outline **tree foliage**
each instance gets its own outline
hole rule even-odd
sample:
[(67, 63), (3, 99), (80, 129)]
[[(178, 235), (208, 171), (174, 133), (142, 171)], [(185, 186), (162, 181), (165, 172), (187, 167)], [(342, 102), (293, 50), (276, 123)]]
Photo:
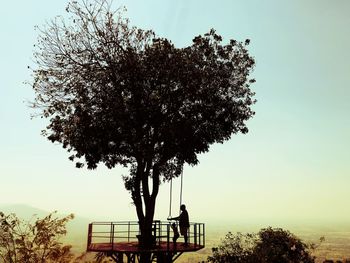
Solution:
[[(180, 174), (184, 163), (194, 165), (198, 163), (197, 155), (208, 151), (210, 145), (214, 143), (222, 143), (236, 133), (248, 133), (246, 122), (254, 113), (251, 108), (254, 101), (250, 85), (255, 79), (249, 79), (249, 75), (255, 63), (253, 58), (248, 54), (247, 47), (249, 40), (242, 42), (230, 40), (228, 44), (222, 44), (222, 37), (212, 29), (208, 33), (194, 37), (191, 46), (177, 48), (169, 39), (158, 37), (152, 30), (144, 30), (131, 26), (122, 9), (112, 10), (109, 0), (88, 1), (71, 1), (66, 10), (72, 16), (68, 19), (58, 17), (39, 30), (39, 38), (34, 55), (38, 66), (34, 71), (33, 87), (37, 96), (33, 104), (41, 116), (49, 119), (49, 124), (42, 133), (51, 141), (61, 143), (66, 150), (72, 153), (70, 159), (76, 161), (76, 167), (82, 167), (85, 163), (90, 170), (96, 168), (99, 163), (104, 163), (109, 169), (121, 164), (130, 168), (130, 174), (124, 177), (126, 189), (130, 191), (135, 205), (140, 224), (147, 224), (149, 233), (160, 183)], [(152, 182), (152, 191), (149, 185), (149, 177)], [(141, 227), (141, 234), (145, 231)]]
[(257, 240), (256, 234), (246, 234), (238, 233), (235, 235), (229, 232), (222, 241), (222, 243), (217, 247), (212, 248), (212, 254), (214, 255), (208, 257), (208, 262), (219, 263), (247, 263), (251, 261), (247, 260), (252, 256), (252, 251)]
[(110, 168), (118, 164), (134, 164), (139, 159), (149, 158), (152, 163), (161, 162), (163, 171), (166, 175), (166, 163), (198, 163), (196, 154), (208, 151), (209, 144), (226, 141), (234, 133), (248, 131), (245, 122), (254, 114), (250, 108), (253, 94), (249, 88), (248, 75), (254, 64), (243, 43), (232, 40), (226, 45), (221, 44), (222, 38), (212, 30), (203, 36), (195, 37), (191, 46), (177, 49), (169, 40), (156, 37), (154, 32), (131, 27), (120, 11), (112, 12), (106, 5), (106, 1), (96, 1), (94, 5), (85, 3), (83, 7), (73, 0), (66, 9), (73, 14), (68, 25), (63, 19), (56, 18), (41, 31), (35, 55), (38, 67), (34, 72), (35, 80), (33, 86), (37, 95), (34, 106), (42, 109), (42, 116), (51, 119), (45, 134), (52, 142), (59, 142), (70, 151), (76, 152), (70, 159), (84, 157), (89, 168), (95, 168), (99, 162), (103, 162)]
[(235, 235), (228, 233), (225, 238), (219, 246), (212, 249), (212, 256), (208, 256), (208, 261), (214, 263), (293, 263), (297, 262), (302, 263), (315, 263), (315, 258), (311, 255), (311, 251), (315, 248), (315, 244), (307, 244), (288, 231), (278, 228), (270, 228), (263, 229), (257, 234), (243, 234), (239, 233)]
[(58, 239), (66, 234), (66, 223), (73, 218), (72, 214), (62, 218), (56, 218), (53, 213), (41, 219), (37, 219), (33, 222), (28, 222), (20, 220), (15, 214), (6, 215), (0, 212), (0, 262), (7, 263), (46, 263), (55, 262), (66, 263), (71, 262), (73, 255), (70, 250), (72, 246), (66, 245), (62, 245)]

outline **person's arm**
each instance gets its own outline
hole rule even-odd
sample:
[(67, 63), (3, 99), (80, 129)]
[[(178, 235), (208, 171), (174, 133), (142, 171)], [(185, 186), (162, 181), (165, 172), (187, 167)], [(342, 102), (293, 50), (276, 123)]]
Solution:
[(169, 218), (167, 219), (169, 220), (179, 220), (180, 216), (177, 217)]

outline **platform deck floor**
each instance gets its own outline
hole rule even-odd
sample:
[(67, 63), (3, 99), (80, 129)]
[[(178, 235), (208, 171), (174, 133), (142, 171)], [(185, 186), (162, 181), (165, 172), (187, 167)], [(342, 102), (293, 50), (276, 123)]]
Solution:
[(162, 241), (159, 245), (149, 250), (145, 250), (138, 246), (138, 242), (118, 242), (113, 244), (113, 248), (111, 243), (94, 243), (90, 244), (87, 250), (94, 252), (105, 252), (110, 251), (116, 252), (131, 253), (154, 252), (164, 252), (168, 251), (173, 252), (190, 252), (197, 251), (205, 247), (197, 244), (190, 243), (185, 247), (182, 242), (177, 242), (175, 247), (172, 242), (168, 244), (166, 241)]

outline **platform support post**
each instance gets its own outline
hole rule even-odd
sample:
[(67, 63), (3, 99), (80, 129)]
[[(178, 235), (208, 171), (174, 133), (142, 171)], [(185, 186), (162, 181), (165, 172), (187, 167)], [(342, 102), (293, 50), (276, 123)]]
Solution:
[[(115, 263), (140, 263), (140, 253), (125, 253), (122, 252), (118, 253), (108, 253), (107, 256), (111, 258)], [(182, 254), (182, 252), (179, 253), (175, 252), (157, 252), (152, 254), (151, 260), (152, 262), (161, 263), (172, 263), (176, 261)]]
[(173, 261), (173, 257), (174, 253), (169, 252), (161, 253), (163, 252), (158, 252), (156, 255), (156, 262), (159, 263), (172, 263)]
[(135, 254), (131, 253), (133, 254), (128, 254), (127, 257), (127, 261), (128, 259), (127, 263), (135, 263), (136, 262), (135, 259), (135, 257), (136, 259)]
[(120, 263), (124, 263), (123, 257), (123, 253), (107, 253), (107, 256), (113, 259), (115, 261), (113, 262)]

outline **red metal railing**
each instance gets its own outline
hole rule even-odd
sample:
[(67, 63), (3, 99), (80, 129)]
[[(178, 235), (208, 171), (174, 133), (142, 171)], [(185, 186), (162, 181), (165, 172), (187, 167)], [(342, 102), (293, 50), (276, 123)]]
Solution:
[[(103, 243), (109, 245), (113, 250), (114, 244), (121, 242), (127, 243), (134, 242), (138, 242), (138, 236), (140, 235), (139, 224), (135, 221), (120, 221), (118, 222), (94, 222), (89, 224), (88, 230), (87, 251), (91, 250), (91, 245)], [(171, 228), (171, 222), (153, 221), (153, 235), (155, 239), (155, 245), (158, 245), (162, 242), (166, 242), (168, 251), (171, 243), (172, 245), (173, 232)], [(191, 222), (190, 225), (188, 235), (188, 242), (195, 247), (205, 247), (205, 223), (195, 223)]]

